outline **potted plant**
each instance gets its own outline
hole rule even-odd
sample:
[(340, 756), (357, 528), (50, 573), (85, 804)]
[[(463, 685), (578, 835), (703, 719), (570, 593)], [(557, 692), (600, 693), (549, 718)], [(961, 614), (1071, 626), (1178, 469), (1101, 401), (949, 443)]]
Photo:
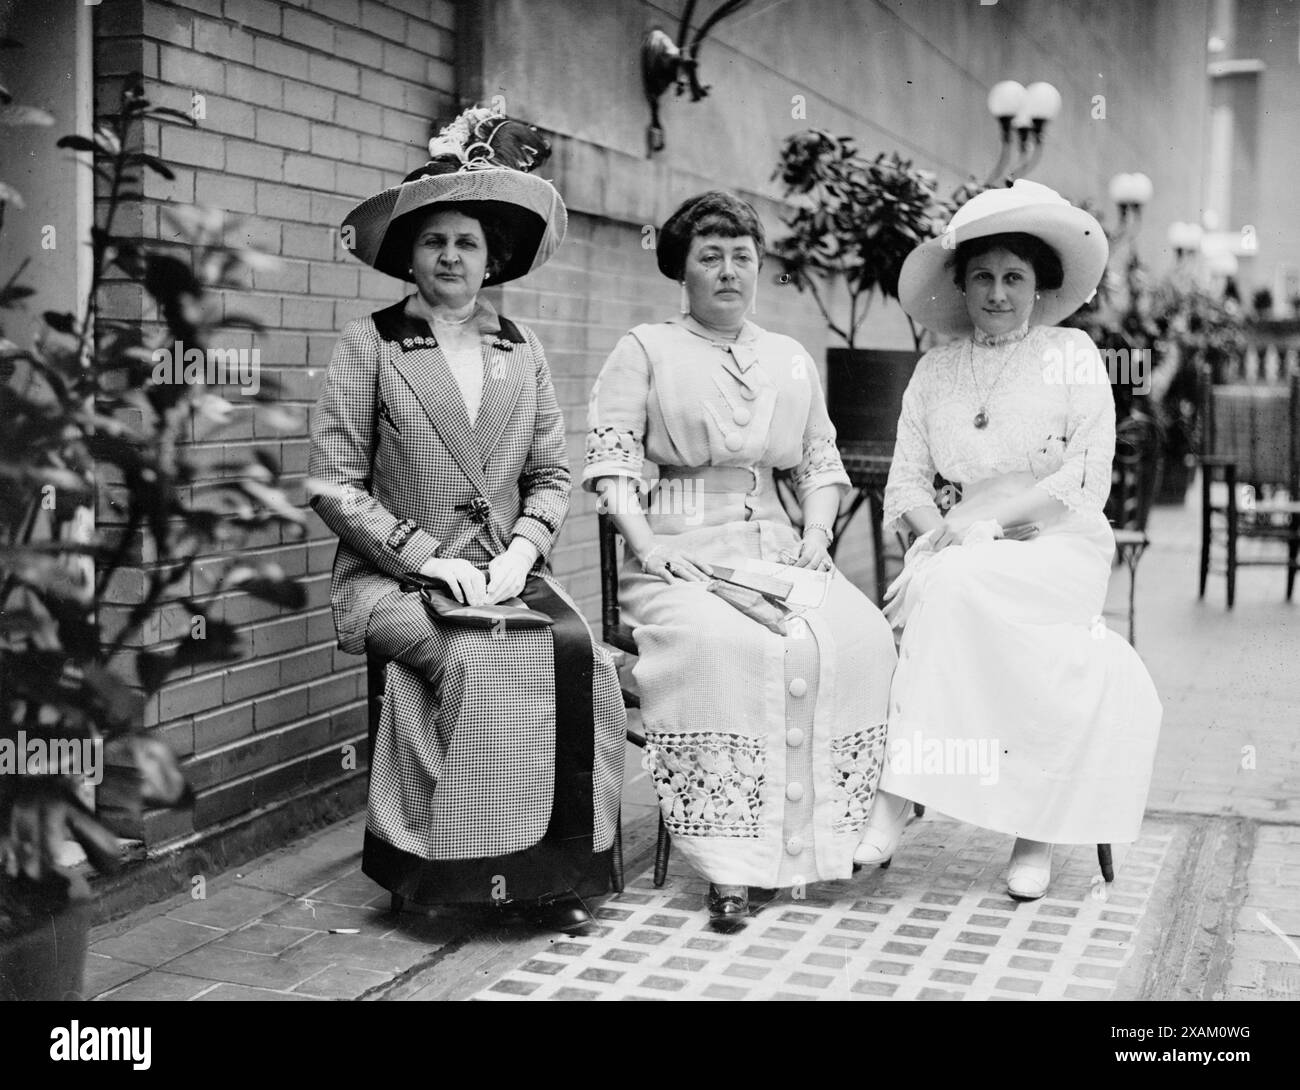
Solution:
[[(147, 807), (184, 805), (189, 794), (174, 754), (142, 726), (145, 700), (177, 669), (238, 658), (240, 634), (203, 599), (236, 588), (295, 609), (304, 603), (304, 590), (275, 566), (240, 560), (207, 571), (218, 548), (237, 552), (243, 535), (270, 524), (302, 528), (303, 517), (280, 489), (275, 460), (261, 452), (235, 464), (216, 464), (185, 441), (210, 438), (234, 408), (214, 388), (175, 371), (159, 375), (157, 352), (141, 326), (96, 315), (96, 301), (106, 280), (140, 283), (163, 317), (153, 341), (171, 348), (178, 340), (204, 358), (214, 331), (241, 321), (221, 314), (210, 289), (242, 286), (242, 273), (261, 257), (221, 243), (219, 217), (184, 209), (176, 217), (176, 231), (194, 247), (195, 265), (114, 233), (114, 219), (123, 200), (139, 200), (143, 170), (171, 177), (168, 166), (139, 149), (139, 124), (146, 119), (190, 121), (184, 114), (149, 104), (138, 75), (127, 79), (119, 108), (88, 136), (65, 136), (58, 145), (83, 154), (98, 180), (103, 216), (92, 232), (93, 274), (87, 297), (63, 311), (45, 311), (43, 332), (30, 350), (0, 336), (0, 425), (6, 440), (0, 456), (0, 939), (0, 999), (75, 998), (81, 991), (90, 910), (88, 882), (67, 863), (69, 842), (79, 843), (91, 867), (108, 872), (120, 866), (119, 823)], [(164, 647), (139, 648), (141, 634), (164, 607), (189, 616), (189, 636)], [(35, 293), (19, 281), (25, 262), (0, 287), (0, 308), (18, 308)], [(83, 789), (102, 775), (93, 809)], [(262, 375), (257, 398), (270, 399), (273, 385)], [(0, 188), (0, 212), (18, 196)], [(274, 425), (277, 409), (262, 405)]]
[[(893, 444), (902, 394), (919, 358), (923, 333), (909, 320), (915, 351), (862, 350), (855, 345), (858, 332), (876, 298), (897, 299), (899, 274), (906, 256), (919, 244), (936, 236), (953, 209), (935, 196), (936, 176), (891, 153), (868, 159), (860, 155), (853, 140), (821, 130), (808, 130), (785, 139), (775, 175), (794, 207), (784, 220), (791, 233), (774, 245), (786, 279), (811, 294), (829, 329), (847, 345), (827, 351), (827, 401), (841, 441), (878, 440)], [(848, 295), (847, 312), (834, 316), (829, 302), (835, 285), (842, 284)]]
[(1159, 353), (1160, 363), (1155, 369), (1152, 392), (1163, 439), (1161, 483), (1155, 496), (1158, 504), (1182, 504), (1194, 471), (1194, 454), (1200, 449), (1201, 433), (1202, 373), (1209, 373), (1215, 382), (1228, 380), (1240, 365), (1247, 344), (1241, 312), (1188, 279), (1169, 278), (1155, 288), (1152, 301), (1152, 319), (1166, 351)]

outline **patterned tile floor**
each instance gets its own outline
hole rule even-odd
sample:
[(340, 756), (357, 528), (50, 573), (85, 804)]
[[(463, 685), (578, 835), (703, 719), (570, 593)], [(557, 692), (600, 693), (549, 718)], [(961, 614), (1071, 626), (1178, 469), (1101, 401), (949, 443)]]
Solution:
[(853, 880), (814, 885), (798, 900), (788, 892), (757, 915), (736, 935), (719, 935), (708, 930), (702, 907), (706, 884), (676, 863), (663, 890), (654, 889), (648, 873), (629, 883), (626, 893), (605, 903), (599, 935), (554, 943), (473, 996), (485, 1000), (716, 999), (720, 1000), (971, 999), (1116, 999), (1116, 986), (1147, 912), (1157, 876), (1170, 855), (1172, 836), (1148, 825), (1136, 845), (1115, 849), (1116, 881), (1108, 887), (1101, 881), (1094, 849), (1082, 845), (1056, 849), (1050, 895), (1037, 902), (1015, 902), (1004, 889), (1011, 839), (931, 815), (908, 830), (891, 868), (863, 870)]

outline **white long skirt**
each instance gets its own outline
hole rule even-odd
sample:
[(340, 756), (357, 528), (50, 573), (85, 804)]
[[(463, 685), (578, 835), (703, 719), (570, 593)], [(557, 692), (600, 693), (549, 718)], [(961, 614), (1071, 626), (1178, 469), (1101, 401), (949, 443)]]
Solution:
[(1136, 841), (1147, 797), (1162, 711), (1152, 680), (1133, 648), (1101, 620), (1114, 548), (1113, 534), (1100, 512), (1062, 516), (1031, 541), (1000, 541), (943, 549), (917, 576), (889, 701), (889, 743), (879, 787), (980, 827), (1052, 843), (1124, 843)]

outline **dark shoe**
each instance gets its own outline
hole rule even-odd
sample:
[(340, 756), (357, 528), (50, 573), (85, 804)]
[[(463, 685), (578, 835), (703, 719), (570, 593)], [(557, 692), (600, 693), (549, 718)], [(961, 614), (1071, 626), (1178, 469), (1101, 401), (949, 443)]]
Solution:
[(571, 935), (582, 935), (590, 933), (595, 924), (595, 920), (583, 901), (575, 895), (566, 895), (552, 900), (536, 903), (529, 908), (527, 915), (532, 922), (543, 928)]
[(772, 903), (777, 897), (780, 891), (774, 888), (749, 887), (749, 915), (756, 915), (759, 911)]
[(712, 930), (726, 933), (736, 931), (743, 927), (749, 913), (748, 887), (732, 886), (719, 887), (710, 883), (708, 897), (709, 925)]

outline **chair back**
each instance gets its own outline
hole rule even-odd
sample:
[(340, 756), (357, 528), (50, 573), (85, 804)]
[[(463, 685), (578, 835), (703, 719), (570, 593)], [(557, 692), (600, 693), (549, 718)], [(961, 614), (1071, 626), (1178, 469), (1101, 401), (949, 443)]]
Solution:
[(619, 602), (619, 535), (613, 519), (607, 514), (599, 513), (598, 517), (600, 562), (602, 639), (607, 644), (630, 654), (637, 654), (630, 627), (622, 623)]
[(1294, 372), (1282, 383), (1253, 383), (1207, 384), (1205, 411), (1205, 450), (1208, 455), (1232, 457), (1236, 462), (1238, 482), (1252, 485), (1258, 492), (1262, 486), (1285, 487), (1294, 500), (1300, 490), (1300, 374)]
[(1133, 412), (1117, 424), (1115, 453), (1112, 465), (1112, 489), (1106, 505), (1107, 518), (1116, 529), (1145, 531), (1154, 496), (1158, 463), (1159, 431), (1154, 419), (1140, 412)]

